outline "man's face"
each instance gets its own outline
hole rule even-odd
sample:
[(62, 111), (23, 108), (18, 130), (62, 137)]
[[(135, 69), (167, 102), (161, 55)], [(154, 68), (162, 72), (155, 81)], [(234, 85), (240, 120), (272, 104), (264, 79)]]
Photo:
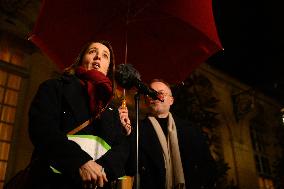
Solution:
[(167, 117), (170, 109), (170, 107), (173, 103), (174, 99), (173, 99), (171, 91), (168, 86), (161, 82), (155, 82), (151, 83), (150, 87), (160, 93), (164, 100), (164, 102), (162, 102), (158, 100), (150, 100), (150, 105), (151, 113), (155, 116), (160, 117), (158, 118), (163, 118)]
[(86, 51), (83, 57), (82, 62), (82, 66), (88, 70), (95, 69), (101, 72), (105, 75), (107, 75), (108, 70), (110, 62), (110, 52), (108, 48), (104, 45), (100, 43), (92, 43)]

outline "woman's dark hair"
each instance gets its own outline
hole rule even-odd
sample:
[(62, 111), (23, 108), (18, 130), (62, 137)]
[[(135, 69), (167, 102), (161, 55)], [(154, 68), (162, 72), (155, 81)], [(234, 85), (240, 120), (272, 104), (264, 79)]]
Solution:
[(110, 53), (110, 61), (109, 68), (107, 74), (107, 76), (112, 82), (114, 85), (114, 80), (115, 62), (113, 49), (110, 43), (111, 42), (109, 42), (105, 40), (97, 40), (99, 41), (95, 41), (89, 42), (83, 46), (83, 47), (79, 53), (77, 57), (72, 65), (64, 69), (64, 73), (70, 75), (74, 75), (75, 73), (75, 69), (79, 66), (81, 66), (83, 57), (86, 52), (89, 48), (91, 44), (96, 43), (100, 43), (104, 45), (109, 49)]

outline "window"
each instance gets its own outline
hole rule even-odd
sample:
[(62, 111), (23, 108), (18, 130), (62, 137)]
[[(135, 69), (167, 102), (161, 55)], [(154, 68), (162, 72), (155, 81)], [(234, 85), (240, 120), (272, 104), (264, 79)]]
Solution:
[(11, 73), (5, 71), (0, 69), (0, 188), (3, 188), (3, 185), (7, 166), (12, 136), (13, 127), (15, 123), (16, 110), (18, 101), (18, 95), (20, 91), (21, 83), (22, 79), (21, 77)]
[(27, 54), (23, 49), (28, 50), (28, 48), (24, 48), (23, 43), (18, 43), (17, 44), (18, 40), (14, 40), (14, 36), (4, 35), (0, 37), (0, 189), (3, 188), (4, 180), (6, 176), (7, 169), (7, 165), (11, 148), (13, 132), (15, 125), (16, 115), (18, 104), (19, 96), (24, 77), (28, 76), (28, 64), (24, 61)]
[(266, 152), (266, 148), (268, 141), (267, 142), (268, 136), (267, 138), (266, 133), (263, 129), (263, 125), (259, 124), (258, 125), (256, 121), (251, 125), (250, 129), (250, 133), (254, 152), (254, 157), (257, 171), (259, 176), (258, 181), (259, 185), (259, 189), (274, 189), (274, 185), (272, 179), (272, 174), (269, 155)]
[(0, 48), (0, 60), (7, 63), (15, 65), (21, 67), (26, 68), (26, 66), (28, 65), (24, 64), (24, 55), (26, 55), (22, 52), (14, 49), (12, 49), (4, 46)]
[(274, 189), (274, 185), (272, 179), (267, 178), (263, 177), (260, 176), (258, 182), (259, 180), (259, 188), (262, 189)]

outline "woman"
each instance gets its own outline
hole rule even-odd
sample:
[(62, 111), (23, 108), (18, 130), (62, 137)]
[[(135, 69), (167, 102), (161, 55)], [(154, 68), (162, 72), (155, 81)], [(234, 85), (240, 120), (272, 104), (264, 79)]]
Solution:
[[(124, 167), (128, 154), (128, 146), (127, 137), (121, 125), (125, 127), (130, 124), (127, 109), (119, 108), (119, 113), (110, 102), (112, 101), (114, 91), (112, 82), (114, 67), (114, 57), (111, 45), (107, 41), (89, 42), (84, 48), (83, 48), (74, 64), (67, 68), (59, 79), (53, 79), (46, 81), (40, 85), (39, 89), (31, 105), (29, 115), (29, 131), (31, 140), (35, 148), (33, 156), (34, 161), (32, 169), (32, 175), (29, 188), (60, 188), (77, 189), (83, 188), (110, 187), (111, 181), (117, 179), (125, 174)], [(99, 154), (95, 148), (96, 157), (85, 149), (85, 147), (90, 148), (90, 146), (81, 147), (79, 141), (87, 138), (100, 141), (101, 146), (106, 152)], [(84, 128), (77, 127), (89, 120)], [(74, 135), (66, 135), (72, 131), (75, 136), (74, 141)]]

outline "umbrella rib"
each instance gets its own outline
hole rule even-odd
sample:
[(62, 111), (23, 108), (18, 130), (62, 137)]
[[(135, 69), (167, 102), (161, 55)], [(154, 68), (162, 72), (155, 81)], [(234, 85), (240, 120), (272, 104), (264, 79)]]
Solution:
[[(152, 6), (153, 7), (154, 6), (153, 3), (154, 1), (153, 0), (149, 2), (144, 4), (144, 6), (139, 9), (138, 8), (136, 12), (134, 9), (134, 15), (133, 13), (132, 18), (134, 18), (138, 15), (142, 13), (145, 9)], [(130, 6), (131, 5), (128, 5), (128, 9)]]
[(140, 19), (133, 19), (128, 22), (130, 23), (139, 22), (150, 21), (165, 20), (173, 18), (176, 18), (173, 16), (162, 16), (159, 18), (154, 18)]

